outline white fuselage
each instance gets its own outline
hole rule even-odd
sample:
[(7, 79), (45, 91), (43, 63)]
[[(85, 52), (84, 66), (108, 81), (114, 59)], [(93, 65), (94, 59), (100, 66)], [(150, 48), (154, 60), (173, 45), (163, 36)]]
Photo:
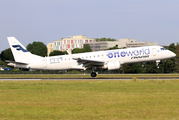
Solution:
[[(95, 62), (99, 62), (99, 66), (100, 66), (107, 69), (105, 66), (106, 63), (114, 61), (119, 61), (121, 65), (122, 64), (133, 63), (142, 62), (153, 61), (171, 58), (177, 55), (174, 53), (160, 46), (147, 46), (145, 47), (139, 47), (133, 48), (121, 49), (102, 51), (92, 52), (75, 54), (69, 55), (62, 55), (49, 57), (45, 57), (41, 59), (35, 59), (28, 64), (29, 65), (24, 65), (16, 64), (15, 68), (16, 67), (27, 68), (34, 69), (53, 70), (59, 70), (78, 69), (84, 69), (85, 71), (86, 67), (83, 65), (83, 61), (90, 61), (90, 65), (93, 61)], [(78, 60), (73, 58), (77, 58), (81, 60), (82, 60), (82, 62), (79, 64)]]

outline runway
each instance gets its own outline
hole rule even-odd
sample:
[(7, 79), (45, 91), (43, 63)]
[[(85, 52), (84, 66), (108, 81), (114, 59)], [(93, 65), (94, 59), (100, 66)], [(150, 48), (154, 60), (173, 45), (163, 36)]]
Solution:
[(161, 77), (163, 78), (159, 77), (161, 78), (135, 78), (137, 79), (129, 78), (0, 78), (0, 81), (30, 81), (45, 80), (179, 80), (179, 77), (174, 78), (172, 77), (163, 77), (165, 78)]

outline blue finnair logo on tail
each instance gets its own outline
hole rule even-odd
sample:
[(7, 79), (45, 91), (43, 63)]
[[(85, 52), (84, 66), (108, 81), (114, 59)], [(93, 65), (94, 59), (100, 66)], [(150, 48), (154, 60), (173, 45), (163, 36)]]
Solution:
[(22, 50), (24, 52), (29, 52), (29, 51), (23, 48), (21, 47), (23, 46), (17, 45), (12, 45), (13, 48), (17, 48), (15, 49), (19, 51)]

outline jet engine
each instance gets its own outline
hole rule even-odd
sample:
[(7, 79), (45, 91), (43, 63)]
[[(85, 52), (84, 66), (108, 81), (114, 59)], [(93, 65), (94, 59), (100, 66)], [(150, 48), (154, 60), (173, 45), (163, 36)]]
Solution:
[(115, 70), (120, 68), (120, 66), (121, 66), (119, 61), (111, 61), (109, 62), (108, 62), (102, 67), (109, 70)]

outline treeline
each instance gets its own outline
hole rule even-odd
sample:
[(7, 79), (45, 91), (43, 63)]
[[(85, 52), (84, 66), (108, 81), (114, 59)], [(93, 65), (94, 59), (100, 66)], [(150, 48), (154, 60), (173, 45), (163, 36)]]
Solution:
[[(174, 58), (169, 59), (165, 60), (161, 60), (157, 68), (156, 63), (155, 61), (154, 61), (142, 63), (126, 64), (122, 65), (120, 69), (116, 71), (123, 73), (178, 73), (179, 71), (179, 44), (175, 45), (174, 42), (167, 47), (166, 48), (170, 50), (175, 53), (176, 53), (177, 56)], [(47, 57), (47, 48), (45, 44), (41, 42), (33, 42), (32, 44), (28, 44), (26, 48), (29, 51), (33, 54), (34, 54), (45, 57), (46, 55)], [(1, 52), (0, 57), (0, 67), (6, 67), (6, 63), (3, 61), (8, 60), (14, 61), (14, 57), (13, 56), (10, 48)], [(79, 53), (87, 52), (91, 52), (92, 51), (89, 45), (84, 45), (84, 46), (82, 49), (78, 48), (76, 48), (72, 50), (72, 54)], [(49, 56), (62, 55), (67, 54), (67, 51), (61, 52), (63, 51), (53, 50), (55, 51), (51, 52)], [(115, 39), (107, 38), (102, 38), (98, 40), (100, 41), (105, 40), (116, 41)], [(117, 45), (113, 47), (108, 49), (110, 50), (114, 49), (118, 49)]]
[(96, 41), (118, 41), (115, 39), (111, 38), (107, 38), (103, 37), (105, 38), (96, 38)]

